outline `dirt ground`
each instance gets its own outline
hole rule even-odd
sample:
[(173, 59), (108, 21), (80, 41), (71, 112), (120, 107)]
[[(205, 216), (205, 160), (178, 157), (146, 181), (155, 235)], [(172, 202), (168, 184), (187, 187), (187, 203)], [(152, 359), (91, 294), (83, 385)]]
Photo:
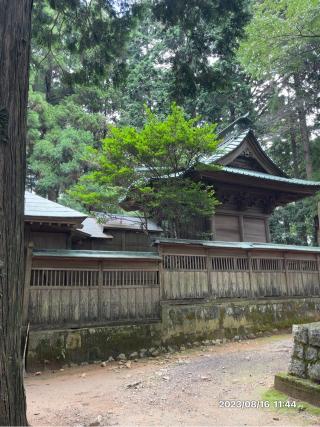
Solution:
[(288, 364), (291, 346), (291, 335), (277, 336), (215, 346), (192, 349), (181, 352), (152, 359), (140, 359), (127, 367), (116, 362), (108, 363), (106, 367), (91, 365), (65, 369), (64, 371), (43, 373), (39, 376), (27, 375), (26, 382), (29, 422), (33, 426), (47, 425), (52, 426), (95, 426), (99, 425), (136, 426), (261, 426), (269, 425), (287, 426), (320, 425), (320, 419), (305, 412), (284, 413), (269, 409), (243, 409), (220, 407), (228, 405), (219, 401), (261, 401), (263, 392), (272, 387), (275, 373), (286, 370)]

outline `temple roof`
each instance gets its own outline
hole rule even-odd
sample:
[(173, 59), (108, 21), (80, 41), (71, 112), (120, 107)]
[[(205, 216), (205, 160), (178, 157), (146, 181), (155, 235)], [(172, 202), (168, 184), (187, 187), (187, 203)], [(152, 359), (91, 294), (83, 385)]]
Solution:
[(42, 220), (44, 221), (50, 219), (50, 221), (69, 222), (82, 222), (87, 216), (87, 215), (62, 205), (54, 202), (30, 192), (26, 191), (25, 194), (25, 219), (30, 221), (31, 220)]
[(316, 181), (305, 180), (293, 178), (271, 175), (265, 173), (254, 171), (226, 166), (223, 166), (222, 170), (229, 173), (250, 176), (271, 181), (275, 181), (287, 183), (292, 184), (308, 186), (315, 187), (320, 187), (320, 182)]
[(180, 245), (185, 246), (196, 245), (208, 248), (216, 248), (221, 249), (225, 248), (232, 249), (260, 250), (290, 251), (297, 252), (320, 252), (320, 247), (310, 246), (291, 245), (271, 243), (249, 242), (236, 242), (224, 241), (200, 240), (184, 239), (162, 238), (158, 238), (153, 241), (153, 245), (173, 245), (178, 246)]
[[(132, 216), (120, 214), (97, 213), (97, 216), (101, 222), (103, 227), (105, 230), (116, 229), (138, 230), (140, 231), (144, 229), (144, 224), (142, 218), (137, 216)], [(158, 226), (155, 222), (149, 219), (147, 225), (148, 231), (153, 232), (161, 232), (162, 228)]]
[[(295, 178), (291, 178), (278, 167), (262, 148), (254, 133), (251, 123), (247, 116), (243, 116), (233, 122), (218, 135), (223, 140), (219, 145), (217, 151), (211, 156), (203, 157), (196, 168), (202, 175), (211, 176), (213, 180), (218, 177), (220, 181), (225, 175), (248, 177), (252, 186), (256, 180), (257, 185), (262, 180), (267, 185), (273, 181), (288, 188), (290, 187), (292, 192), (299, 191), (306, 191), (306, 195), (313, 194), (320, 189), (320, 182)], [(219, 165), (221, 168), (215, 170), (209, 166)]]
[(82, 227), (83, 228), (76, 230), (92, 238), (109, 239), (113, 239), (113, 236), (104, 232), (104, 225), (98, 222), (96, 218), (88, 217), (82, 223)]
[[(97, 213), (97, 218), (91, 217), (85, 219), (82, 223), (82, 228), (76, 231), (82, 234), (86, 234), (88, 237), (95, 238), (111, 239), (113, 238), (112, 234), (108, 234), (114, 230), (119, 230), (142, 231), (144, 227), (143, 224), (142, 219), (138, 217), (119, 214)], [(160, 232), (163, 230), (153, 221), (149, 219), (147, 226), (149, 232)]]

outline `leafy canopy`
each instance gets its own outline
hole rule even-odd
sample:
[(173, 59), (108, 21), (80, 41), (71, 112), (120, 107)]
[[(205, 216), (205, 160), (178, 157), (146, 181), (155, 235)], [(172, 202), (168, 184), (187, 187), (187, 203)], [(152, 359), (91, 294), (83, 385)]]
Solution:
[[(199, 117), (186, 119), (184, 109), (173, 104), (171, 108), (171, 113), (163, 120), (159, 120), (150, 110), (146, 110), (147, 121), (141, 131), (131, 127), (112, 127), (101, 148), (88, 150), (88, 159), (95, 170), (82, 178), (77, 185), (73, 187), (69, 193), (75, 200), (80, 201), (88, 208), (95, 209), (96, 204), (101, 209), (101, 201), (106, 199), (106, 194), (110, 194), (110, 204), (105, 206), (105, 210), (110, 210), (114, 202), (114, 193), (118, 193), (119, 198), (123, 198), (122, 205), (130, 209), (136, 209), (140, 211), (145, 219), (152, 217), (166, 229), (168, 235), (176, 236), (181, 235), (183, 226), (187, 229), (189, 224), (199, 217), (207, 217), (213, 213), (214, 207), (217, 203), (212, 189), (190, 179), (186, 174), (196, 167), (203, 156), (210, 155), (217, 148), (218, 140), (215, 132), (216, 124), (202, 124)], [(104, 193), (104, 187), (108, 192)]]
[(304, 61), (309, 60), (315, 61), (319, 57), (320, 51), (320, 6), (318, 0), (264, 0), (255, 3), (253, 9), (254, 17), (246, 28), (246, 38), (240, 43), (239, 57), (247, 72), (257, 78), (261, 78), (266, 74), (273, 74), (277, 73), (282, 74), (298, 71), (305, 66)]

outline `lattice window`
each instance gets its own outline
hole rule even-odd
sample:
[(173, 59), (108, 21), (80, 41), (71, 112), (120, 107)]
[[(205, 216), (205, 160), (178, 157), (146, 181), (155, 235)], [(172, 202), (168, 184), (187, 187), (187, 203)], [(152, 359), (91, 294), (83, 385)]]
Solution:
[(31, 279), (30, 286), (51, 286), (53, 287), (58, 286), (70, 286), (89, 287), (98, 285), (98, 270), (79, 270), (45, 269), (32, 269), (31, 274)]
[(109, 270), (103, 272), (103, 286), (111, 287), (124, 286), (150, 286), (159, 285), (159, 275), (158, 271), (151, 271), (135, 270), (131, 271), (125, 270)]
[(268, 258), (251, 258), (251, 262), (252, 270), (255, 271), (283, 271), (284, 269), (284, 260), (282, 259)]
[(241, 257), (212, 257), (211, 260), (211, 267), (213, 271), (248, 271), (249, 269), (249, 261), (247, 258)]
[(288, 265), (288, 270), (291, 271), (307, 271), (316, 272), (318, 269), (317, 261), (313, 260), (289, 260), (287, 261)]
[(303, 260), (301, 261), (300, 262), (301, 270), (304, 271), (314, 271), (314, 272), (318, 270), (317, 261), (313, 260)]
[(178, 255), (165, 255), (163, 261), (164, 268), (170, 270), (206, 270), (207, 268), (206, 256), (200, 256)]
[(247, 258), (236, 258), (236, 266), (238, 271), (248, 271), (249, 269), (249, 259)]

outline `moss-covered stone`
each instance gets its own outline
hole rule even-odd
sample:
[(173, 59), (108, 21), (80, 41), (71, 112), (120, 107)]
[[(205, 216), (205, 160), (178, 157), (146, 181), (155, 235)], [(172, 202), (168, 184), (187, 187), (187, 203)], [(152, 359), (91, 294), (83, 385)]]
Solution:
[(199, 341), (208, 339), (227, 338), (247, 336), (251, 333), (264, 332), (291, 327), (294, 324), (320, 320), (320, 298), (291, 298), (293, 299), (253, 300), (201, 300), (192, 302), (188, 301), (184, 303), (162, 302), (161, 309), (161, 322), (145, 324), (134, 324), (85, 328), (74, 330), (42, 331), (31, 331), (28, 355), (29, 366), (43, 364), (45, 360), (61, 364), (75, 362), (100, 360), (123, 353), (128, 354), (139, 349), (169, 344), (178, 345), (191, 341)]
[(304, 401), (316, 406), (320, 407), (320, 384), (317, 384), (307, 379), (298, 378), (294, 376), (284, 373), (280, 373), (275, 376), (275, 380), (274, 385), (275, 385), (275, 389), (286, 394), (291, 397)]

